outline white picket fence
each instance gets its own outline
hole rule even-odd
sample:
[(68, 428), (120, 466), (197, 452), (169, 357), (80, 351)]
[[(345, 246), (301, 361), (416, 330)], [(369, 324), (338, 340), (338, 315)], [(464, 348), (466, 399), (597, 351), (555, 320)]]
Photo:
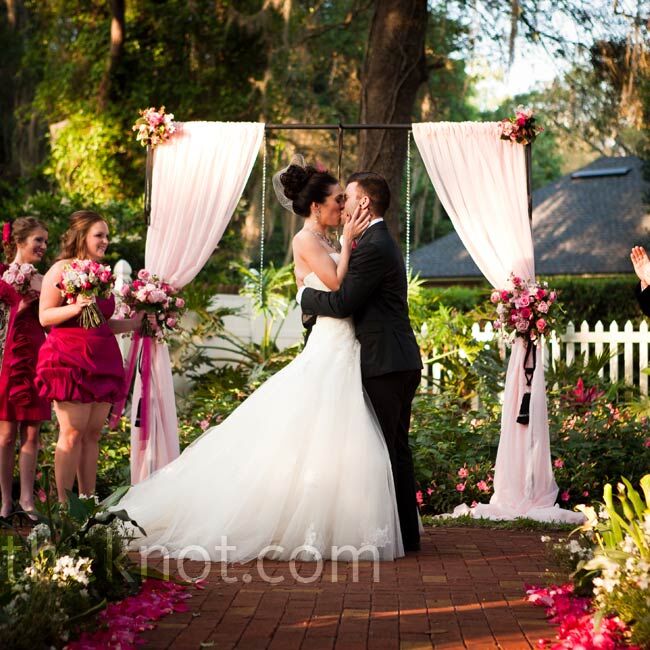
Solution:
[[(622, 378), (627, 384), (638, 385), (642, 395), (648, 395), (649, 376), (640, 371), (647, 367), (650, 341), (647, 321), (642, 321), (637, 330), (629, 320), (621, 330), (615, 321), (611, 322), (608, 329), (599, 320), (592, 331), (587, 321), (583, 321), (578, 331), (572, 322), (568, 323), (566, 331), (558, 337), (554, 332), (547, 342), (544, 359), (547, 368), (551, 360), (563, 359), (570, 364), (579, 356), (586, 356), (587, 361), (591, 356), (608, 352), (610, 357), (607, 365), (598, 373), (616, 382)], [(216, 305), (240, 308), (240, 314), (225, 318), (226, 328), (244, 340), (261, 340), (262, 318), (253, 314), (250, 301), (237, 295), (219, 294), (213, 298)], [(303, 339), (303, 331), (299, 308), (293, 307), (284, 323), (278, 341), (279, 348), (283, 348)], [(436, 363), (425, 365), (422, 386), (436, 392), (439, 388), (442, 372), (442, 365)], [(476, 322), (472, 328), (472, 335), (476, 341), (490, 342), (496, 337), (492, 325), (489, 321), (483, 329)], [(130, 280), (132, 271), (127, 261), (119, 260), (114, 270), (117, 277), (116, 288), (120, 288), (121, 284)], [(500, 342), (499, 347), (503, 359), (506, 355), (505, 346)], [(120, 344), (125, 354), (128, 343), (125, 339)]]
[[(648, 325), (646, 321), (641, 322), (637, 330), (629, 320), (621, 330), (616, 322), (612, 320), (607, 331), (602, 322), (598, 321), (592, 330), (584, 320), (577, 331), (573, 322), (569, 322), (565, 332), (559, 336), (553, 333), (546, 343), (544, 358), (546, 367), (553, 361), (562, 359), (571, 365), (577, 357), (583, 356), (587, 361), (591, 356), (609, 353), (609, 362), (599, 372), (600, 376), (606, 376), (612, 381), (622, 380), (628, 385), (638, 385), (641, 395), (648, 395), (648, 375), (642, 372), (648, 365), (648, 350), (650, 343), (648, 332)], [(488, 342), (494, 340), (495, 334), (491, 323), (487, 323), (482, 330), (476, 322), (471, 329), (474, 340)], [(432, 364), (429, 376), (424, 379), (425, 386), (430, 385), (432, 390), (437, 390), (443, 367), (439, 364)], [(504, 345), (500, 343), (501, 356), (505, 358), (506, 351)]]

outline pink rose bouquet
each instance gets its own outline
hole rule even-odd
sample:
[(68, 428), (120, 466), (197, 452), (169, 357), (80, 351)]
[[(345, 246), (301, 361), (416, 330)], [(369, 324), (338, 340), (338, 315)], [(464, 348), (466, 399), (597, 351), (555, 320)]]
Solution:
[(122, 313), (126, 316), (131, 316), (137, 311), (143, 311), (150, 314), (154, 314), (156, 318), (156, 326), (152, 326), (149, 320), (145, 318), (142, 322), (141, 335), (163, 340), (167, 333), (177, 329), (181, 316), (185, 309), (185, 300), (178, 295), (178, 290), (144, 268), (137, 273), (137, 278), (129, 284), (125, 284), (120, 291), (120, 295), (123, 306)]
[(135, 139), (140, 142), (143, 147), (149, 146), (156, 146), (168, 140), (176, 130), (176, 125), (173, 120), (174, 116), (172, 113), (165, 113), (165, 107), (163, 106), (159, 109), (152, 107), (139, 111), (141, 117), (137, 119), (132, 128), (137, 134)]
[[(61, 279), (57, 285), (67, 304), (74, 304), (79, 296), (109, 298), (114, 285), (115, 279), (110, 266), (101, 264), (97, 261), (76, 259), (64, 266)], [(81, 326), (87, 329), (99, 326), (105, 319), (96, 302), (83, 307), (80, 316)]]
[(514, 117), (503, 118), (500, 123), (501, 139), (526, 145), (533, 142), (539, 133), (543, 131), (543, 127), (535, 124), (535, 118), (532, 109), (520, 105), (516, 108)]
[(37, 273), (36, 268), (31, 264), (20, 264), (13, 262), (8, 267), (2, 275), (2, 279), (16, 290), (16, 292), (22, 295), (26, 295), (31, 289), (31, 283), (33, 278)]
[(496, 290), (492, 292), (490, 299), (496, 309), (497, 317), (494, 321), (494, 328), (511, 342), (518, 336), (531, 341), (537, 341), (540, 336), (549, 334), (557, 325), (557, 313), (560, 309), (557, 305), (557, 292), (549, 290), (547, 282), (537, 283), (533, 281), (527, 281), (511, 273), (509, 280), (513, 288), (506, 290)]

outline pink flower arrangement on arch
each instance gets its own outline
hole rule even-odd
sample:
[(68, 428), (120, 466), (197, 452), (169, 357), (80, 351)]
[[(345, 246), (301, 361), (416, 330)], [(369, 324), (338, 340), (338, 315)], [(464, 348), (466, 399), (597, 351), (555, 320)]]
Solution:
[(505, 118), (500, 121), (500, 139), (526, 145), (533, 143), (538, 134), (544, 130), (542, 126), (537, 125), (532, 109), (519, 105), (515, 110), (515, 115), (510, 117)]
[(175, 122), (173, 113), (166, 113), (164, 105), (159, 108), (151, 107), (139, 111), (140, 116), (133, 125), (132, 130), (137, 133), (136, 139), (143, 147), (150, 146), (154, 147), (168, 140), (177, 130), (177, 126)]
[(497, 318), (493, 322), (495, 330), (511, 342), (518, 336), (527, 340), (536, 341), (543, 335), (548, 335), (556, 325), (557, 319), (557, 291), (549, 290), (547, 282), (538, 283), (532, 280), (525, 280), (512, 273), (509, 278), (511, 288), (493, 291), (489, 300), (495, 305)]
[(180, 320), (186, 308), (184, 299), (178, 295), (178, 289), (165, 282), (158, 276), (142, 268), (138, 273), (136, 279), (123, 285), (120, 290), (120, 298), (121, 302), (119, 312), (122, 317), (132, 317), (139, 310), (155, 316), (156, 326), (152, 325), (146, 317), (142, 322), (141, 335), (153, 338), (159, 341), (164, 340), (165, 336), (178, 328)]

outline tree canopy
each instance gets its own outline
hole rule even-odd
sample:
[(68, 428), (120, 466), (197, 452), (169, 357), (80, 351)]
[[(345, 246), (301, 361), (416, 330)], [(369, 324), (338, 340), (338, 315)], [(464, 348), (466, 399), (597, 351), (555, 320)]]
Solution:
[[(547, 129), (535, 145), (534, 186), (551, 181), (568, 168), (599, 154), (634, 154), (647, 157), (649, 101), (648, 8), (638, 0), (588, 2), (584, 0), (447, 1), (434, 3), (421, 0), (348, 0), (341, 2), (278, 0), (110, 0), (6, 0), (0, 6), (0, 40), (4, 45), (0, 69), (0, 207), (4, 216), (36, 213), (52, 224), (56, 236), (65, 214), (76, 208), (94, 206), (109, 214), (117, 234), (115, 255), (132, 255), (134, 265), (141, 261), (144, 229), (141, 213), (144, 156), (130, 129), (141, 108), (164, 105), (180, 120), (244, 120), (278, 122), (394, 121), (498, 119), (510, 113), (518, 102), (535, 106)], [(477, 77), (470, 72), (472, 62), (482, 56), (507, 65), (518, 47), (532, 53), (543, 48), (557, 59), (560, 71), (555, 81), (523, 96), (506, 99), (495, 112), (481, 111), (475, 100)], [(395, 193), (402, 191), (407, 134), (345, 134), (343, 176), (363, 164), (387, 175)], [(259, 234), (261, 175), (256, 168), (220, 250), (223, 261), (243, 256), (254, 262)], [(296, 149), (336, 170), (336, 133), (283, 131), (268, 136), (269, 166), (276, 168)], [(415, 244), (425, 242), (450, 228), (416, 154), (413, 158), (413, 203)], [(290, 259), (289, 239), (299, 224), (269, 202), (266, 237), (272, 258), (279, 262)], [(404, 227), (402, 203), (397, 200), (390, 218), (395, 235)], [(221, 261), (220, 278), (226, 282), (229, 274)]]

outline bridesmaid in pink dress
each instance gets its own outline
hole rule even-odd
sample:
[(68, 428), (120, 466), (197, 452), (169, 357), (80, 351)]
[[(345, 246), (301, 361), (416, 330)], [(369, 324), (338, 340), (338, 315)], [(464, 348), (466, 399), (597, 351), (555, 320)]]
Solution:
[[(1, 498), (0, 517), (6, 517), (16, 509), (12, 503), (12, 488), (15, 457), (16, 440), (20, 431), (20, 453), (19, 457), (20, 487), (19, 508), (27, 512), (34, 509), (34, 480), (39, 444), (40, 423), (51, 418), (51, 405), (49, 401), (40, 397), (35, 387), (35, 375), (38, 352), (45, 339), (45, 334), (39, 322), (38, 311), (38, 299), (42, 276), (37, 274), (32, 281), (32, 293), (21, 297), (6, 335), (0, 374), (0, 492)], [(47, 226), (33, 217), (22, 217), (5, 226), (3, 245), (7, 261), (35, 265), (42, 261), (47, 248), (48, 238)], [(0, 274), (6, 269), (5, 265), (0, 265)]]
[(101, 261), (105, 255), (109, 240), (107, 223), (98, 213), (82, 210), (71, 214), (69, 227), (63, 237), (62, 247), (58, 260), (48, 271), (43, 279), (40, 303), (40, 323), (51, 329), (39, 355), (36, 381), (41, 397), (52, 400), (60, 431), (55, 452), (55, 476), (59, 501), (65, 502), (77, 476), (79, 493), (90, 497), (95, 491), (100, 435), (112, 404), (121, 399), (125, 393), (123, 363), (115, 334), (138, 329), (142, 320), (142, 313), (132, 319), (119, 320), (111, 318), (115, 305), (114, 298), (99, 299), (97, 303), (106, 321), (96, 328), (84, 329), (78, 321), (82, 308), (92, 302), (93, 298), (80, 296), (75, 303), (65, 305), (58, 286), (65, 264), (76, 258)]

